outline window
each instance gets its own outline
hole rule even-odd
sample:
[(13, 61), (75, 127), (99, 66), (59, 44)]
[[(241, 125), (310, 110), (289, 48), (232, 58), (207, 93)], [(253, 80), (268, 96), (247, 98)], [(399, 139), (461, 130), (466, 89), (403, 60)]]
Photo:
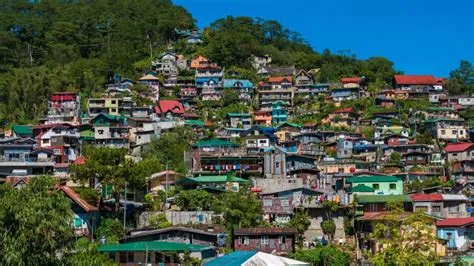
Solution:
[(112, 104), (116, 104), (116, 100), (112, 100), (111, 103)]
[(432, 206), (432, 212), (435, 213), (440, 213), (441, 211), (441, 207), (439, 206)]
[(285, 244), (286, 242), (286, 236), (280, 236), (279, 241), (280, 244)]
[(248, 245), (249, 243), (249, 237), (247, 236), (243, 236), (239, 237), (239, 243), (242, 245)]
[(415, 212), (416, 211), (428, 212), (428, 207), (426, 206), (418, 206), (415, 208)]
[(395, 183), (391, 183), (390, 185), (389, 183), (389, 189), (396, 189), (396, 184)]
[(112, 108), (111, 111), (112, 112), (116, 112), (116, 108)]
[(133, 262), (134, 260), (134, 253), (130, 252), (120, 252), (119, 255), (119, 259), (120, 263), (124, 263)]
[(457, 156), (457, 153), (453, 153), (452, 156)]
[(453, 206), (449, 206), (448, 212), (451, 213), (455, 213), (459, 212), (459, 205), (455, 205)]
[(114, 252), (110, 252), (109, 255), (109, 259), (113, 261), (115, 261), (115, 253)]
[(271, 207), (273, 202), (273, 200), (271, 199), (264, 199), (263, 204), (264, 207)]
[(441, 130), (441, 135), (445, 135), (446, 133), (446, 131), (445, 130)]
[(276, 168), (279, 168), (280, 167), (280, 163), (278, 162), (276, 162), (275, 165)]
[(261, 239), (261, 243), (262, 245), (266, 245), (269, 244), (269, 237), (267, 236), (262, 236)]
[(289, 199), (281, 199), (281, 201), (280, 202), (282, 207), (286, 207), (289, 206)]
[(42, 142), (42, 144), (48, 144), (49, 143), (49, 139), (43, 139)]
[(104, 135), (104, 130), (98, 130), (98, 134), (102, 135), (103, 133)]
[(452, 134), (455, 135), (457, 135), (458, 131), (457, 133), (457, 130), (452, 130)]
[(379, 189), (379, 184), (374, 184), (372, 185), (373, 189)]

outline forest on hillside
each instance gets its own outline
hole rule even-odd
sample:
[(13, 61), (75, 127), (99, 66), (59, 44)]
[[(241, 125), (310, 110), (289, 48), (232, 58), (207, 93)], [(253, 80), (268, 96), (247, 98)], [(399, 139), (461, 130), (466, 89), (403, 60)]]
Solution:
[[(362, 61), (348, 50), (334, 53), (326, 49), (319, 53), (308, 44), (301, 35), (284, 27), (277, 21), (246, 17), (228, 17), (217, 20), (203, 31), (203, 45), (188, 45), (176, 35), (174, 29), (195, 29), (196, 25), (192, 15), (184, 8), (173, 4), (170, 0), (113, 0), (81, 1), (77, 0), (47, 1), (10, 0), (0, 2), (0, 118), (3, 124), (36, 122), (45, 113), (48, 95), (57, 91), (79, 91), (83, 97), (89, 97), (101, 92), (116, 72), (127, 78), (136, 79), (151, 67), (151, 61), (172, 45), (177, 52), (189, 57), (200, 53), (229, 70), (235, 70), (246, 78), (257, 79), (248, 59), (252, 55), (271, 55), (274, 65), (294, 65), (298, 68), (311, 69), (320, 68), (316, 78), (317, 82), (331, 82), (345, 76), (365, 76), (373, 88), (383, 88), (389, 84), (393, 74), (397, 73), (392, 62), (383, 57), (373, 57)], [(457, 87), (459, 94), (467, 90), (461, 82)]]

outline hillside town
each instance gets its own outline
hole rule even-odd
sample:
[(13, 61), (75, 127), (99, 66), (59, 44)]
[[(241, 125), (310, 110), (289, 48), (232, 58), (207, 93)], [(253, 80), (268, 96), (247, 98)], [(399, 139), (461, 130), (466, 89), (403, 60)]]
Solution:
[[(201, 28), (189, 11), (169, 0), (97, 1), (8, 1), (0, 4), (0, 179), (0, 265), (203, 265), (207, 266), (370, 265), (474, 265), (474, 64), (469, 60), (460, 60), (459, 67), (448, 72), (432, 72), (422, 57), (410, 61), (418, 61), (418, 71), (403, 71), (401, 65), (380, 56), (358, 57), (349, 50), (317, 50), (298, 33), (286, 28), (276, 20), (230, 15)], [(367, 46), (375, 44), (364, 31)], [(328, 40), (329, 34), (318, 38)]]
[[(471, 188), (474, 170), (474, 132), (460, 114), (474, 107), (474, 95), (450, 96), (444, 87), (445, 79), (427, 75), (394, 75), (392, 85), (375, 93), (368, 92), (365, 77), (343, 77), (336, 83), (316, 83), (313, 76), (318, 70), (297, 69), (293, 66), (273, 66), (270, 57), (252, 57), (254, 70), (261, 80), (254, 84), (249, 79), (227, 78), (222, 67), (201, 55), (190, 58), (168, 51), (152, 62), (152, 68), (136, 81), (117, 75), (106, 87), (105, 93), (99, 97), (83, 98), (75, 92), (57, 92), (49, 95), (48, 110), (37, 125), (14, 125), (3, 132), (0, 141), (0, 171), (3, 181), (20, 190), (40, 175), (52, 175), (61, 191), (70, 199), (74, 218), (71, 225), (75, 235), (92, 238), (103, 212), (112, 211), (103, 203), (118, 200), (125, 219), (134, 220), (124, 212), (130, 210), (139, 219), (132, 229), (127, 221), (126, 233), (118, 244), (104, 246), (99, 249), (120, 264), (144, 262), (145, 246), (150, 251), (168, 248), (179, 254), (188, 251), (195, 258), (210, 262), (204, 265), (218, 265), (229, 256), (245, 257), (293, 254), (299, 237), (304, 248), (329, 241), (341, 245), (356, 245), (356, 258), (360, 260), (365, 252), (376, 252), (383, 247), (379, 240), (370, 238), (378, 223), (388, 219), (390, 202), (401, 202), (402, 209), (396, 219), (401, 219), (419, 211), (429, 217), (435, 239), (432, 244), (437, 256), (448, 261), (451, 257), (469, 253), (474, 248)], [(106, 191), (110, 186), (91, 175), (86, 183), (76, 182), (71, 166), (84, 165), (90, 158), (84, 155), (85, 146), (112, 149), (126, 149), (126, 157), (136, 162), (141, 161), (143, 152), (155, 139), (182, 126), (193, 131), (196, 137), (181, 156), (187, 169), (181, 174), (173, 168), (147, 176), (148, 187), (143, 191), (126, 191), (117, 198)], [(177, 187), (183, 190), (199, 190), (214, 194), (227, 193), (253, 193), (259, 200), (266, 227), (235, 228), (229, 233), (218, 221), (223, 214), (210, 211), (182, 210), (175, 204), (175, 198), (166, 198), (159, 211), (152, 211), (142, 193), (155, 197)], [(239, 104), (251, 106), (248, 111), (226, 113), (222, 118), (206, 115), (197, 103), (220, 101), (230, 93)], [(298, 123), (298, 116), (306, 111), (301, 103), (328, 105), (335, 107), (321, 121)], [(101, 192), (101, 205), (87, 203), (74, 188), (84, 186)], [(309, 224), (302, 233), (286, 226), (299, 211), (305, 211)], [(164, 213), (170, 226), (156, 229), (149, 225), (153, 213)], [(404, 114), (401, 105), (410, 101), (427, 103)], [(233, 250), (246, 252), (215, 258), (227, 243)], [(156, 254), (149, 257), (156, 262), (173, 262), (173, 257), (161, 257)], [(370, 111), (354, 104), (360, 100), (374, 108)], [(143, 98), (150, 104), (138, 104), (135, 96)], [(180, 72), (193, 73), (193, 76), (181, 76)], [(198, 40), (194, 34), (189, 42)], [(154, 240), (170, 241), (162, 244)]]

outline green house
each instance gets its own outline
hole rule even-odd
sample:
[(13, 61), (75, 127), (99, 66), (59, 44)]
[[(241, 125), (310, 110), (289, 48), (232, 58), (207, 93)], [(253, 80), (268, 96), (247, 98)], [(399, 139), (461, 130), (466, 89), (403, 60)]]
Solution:
[(348, 178), (347, 182), (352, 185), (350, 192), (354, 194), (373, 195), (403, 195), (403, 181), (397, 177), (391, 176), (359, 176), (357, 177)]

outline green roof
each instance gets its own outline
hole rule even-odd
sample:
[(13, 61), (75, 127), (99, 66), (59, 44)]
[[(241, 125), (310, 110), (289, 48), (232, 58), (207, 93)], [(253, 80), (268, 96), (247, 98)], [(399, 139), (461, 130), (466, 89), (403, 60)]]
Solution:
[(284, 122), (284, 123), (278, 126), (278, 128), (282, 128), (283, 127), (288, 126), (296, 128), (301, 128), (301, 125), (300, 125), (296, 123), (288, 122)]
[(429, 110), (427, 111), (454, 111), (453, 108), (449, 107), (431, 107), (427, 109)]
[(27, 135), (31, 135), (33, 134), (32, 127), (33, 126), (25, 125), (13, 125), (12, 129), (16, 134)]
[(227, 113), (227, 116), (232, 117), (246, 117), (250, 118), (252, 116), (248, 113)]
[(200, 126), (200, 127), (204, 126), (204, 122), (201, 120), (185, 120), (184, 123), (184, 125), (196, 126)]
[(199, 148), (202, 147), (237, 147), (241, 146), (239, 144), (234, 142), (217, 139), (210, 139), (212, 140), (202, 141), (198, 141), (194, 144), (191, 146)]
[(354, 193), (355, 192), (372, 192), (376, 191), (372, 188), (371, 187), (360, 184), (359, 184), (356, 186), (351, 188), (350, 191), (350, 192)]
[[(189, 177), (178, 180), (178, 184), (193, 184), (214, 183), (224, 183), (228, 182), (228, 176), (226, 175), (220, 175), (216, 176), (207, 176), (193, 177)], [(236, 177), (231, 177), (231, 182), (244, 183), (250, 183), (250, 181), (242, 178)]]
[(396, 182), (401, 180), (396, 177), (390, 176), (359, 176), (357, 177), (352, 177), (347, 179), (347, 182), (350, 183), (364, 183), (383, 182)]
[(410, 195), (359, 195), (359, 203), (383, 203), (392, 201), (405, 202), (411, 202), (411, 200)]
[(144, 242), (136, 242), (120, 244), (108, 245), (100, 246), (99, 249), (100, 252), (119, 252), (123, 251), (136, 252), (157, 251), (172, 251), (176, 252), (193, 251), (201, 251), (210, 248), (205, 246), (200, 245), (179, 243), (174, 242), (152, 241), (146, 241)]
[(465, 120), (464, 119), (460, 119), (444, 118), (435, 118), (431, 119), (428, 119), (423, 122), (426, 123), (433, 123), (446, 121), (461, 122), (465, 122)]

